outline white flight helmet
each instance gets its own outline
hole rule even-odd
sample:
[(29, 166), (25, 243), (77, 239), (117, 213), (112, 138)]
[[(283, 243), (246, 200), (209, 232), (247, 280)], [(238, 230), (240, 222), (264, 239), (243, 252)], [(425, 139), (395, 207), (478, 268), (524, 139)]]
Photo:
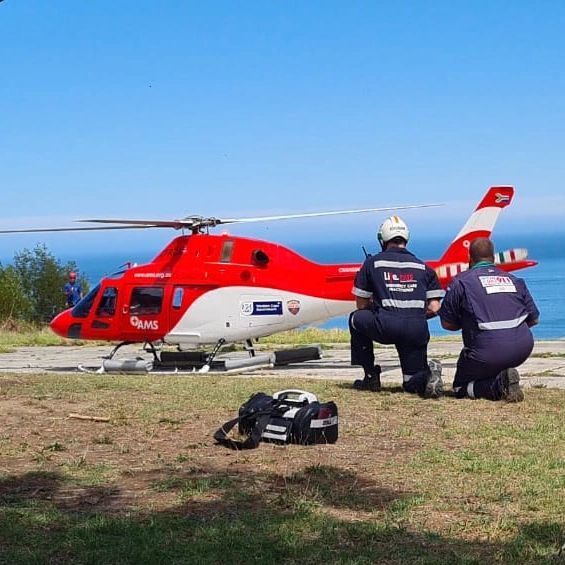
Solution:
[(403, 238), (408, 243), (410, 234), (408, 227), (402, 219), (397, 216), (391, 216), (384, 221), (377, 232), (377, 238), (383, 248), (386, 244), (386, 243), (397, 237)]

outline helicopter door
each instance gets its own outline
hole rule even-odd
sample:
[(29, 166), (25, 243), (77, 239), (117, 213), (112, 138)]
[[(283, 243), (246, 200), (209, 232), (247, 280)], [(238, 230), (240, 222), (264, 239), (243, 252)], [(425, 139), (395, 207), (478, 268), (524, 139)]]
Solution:
[(122, 307), (122, 331), (126, 340), (149, 340), (157, 339), (167, 332), (168, 322), (167, 310), (164, 306), (166, 302), (166, 295), (171, 287), (161, 286), (127, 286), (126, 291), (126, 298)]
[(117, 286), (105, 286), (97, 293), (97, 297), (93, 301), (94, 308), (91, 309), (90, 315), (85, 322), (88, 326), (88, 333), (93, 338), (108, 339), (109, 335), (117, 334), (119, 323), (116, 316), (119, 292)]

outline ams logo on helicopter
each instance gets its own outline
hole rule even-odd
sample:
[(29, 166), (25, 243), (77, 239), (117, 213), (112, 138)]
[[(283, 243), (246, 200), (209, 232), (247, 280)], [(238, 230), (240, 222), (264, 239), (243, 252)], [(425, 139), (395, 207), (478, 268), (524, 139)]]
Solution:
[[(281, 245), (249, 238), (208, 234), (210, 228), (229, 223), (241, 223), (401, 209), (396, 207), (238, 219), (192, 217), (181, 220), (86, 220), (103, 226), (0, 231), (0, 233), (54, 231), (108, 230), (158, 228), (189, 230), (192, 234), (176, 237), (149, 264), (131, 267), (104, 278), (73, 308), (63, 312), (52, 320), (51, 327), (56, 334), (67, 338), (153, 344), (160, 343), (176, 345), (180, 350), (203, 345), (216, 345), (208, 357), (201, 354), (196, 365), (209, 367), (216, 353), (224, 343), (246, 342), (250, 348), (254, 339), (347, 314), (354, 309), (354, 298), (351, 291), (359, 263), (335, 264), (317, 264)], [(502, 209), (511, 203), (514, 193), (513, 186), (491, 187), (441, 258), (427, 262), (437, 273), (444, 288), (454, 276), (468, 268), (468, 246), (475, 237), (489, 237)], [(499, 267), (508, 272), (536, 265), (535, 261), (528, 260), (526, 249), (514, 249), (496, 254)], [(156, 362), (162, 359), (151, 345)], [(409, 206), (401, 208), (417, 208), (426, 206)]]

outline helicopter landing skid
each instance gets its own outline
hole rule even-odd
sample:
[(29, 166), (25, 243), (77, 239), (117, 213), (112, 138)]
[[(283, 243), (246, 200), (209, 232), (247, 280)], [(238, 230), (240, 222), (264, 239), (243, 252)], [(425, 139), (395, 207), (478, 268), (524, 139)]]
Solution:
[[(147, 361), (140, 357), (120, 360), (111, 358), (104, 358), (101, 368), (92, 368), (79, 365), (78, 369), (82, 372), (101, 374), (107, 373), (144, 374), (227, 374), (246, 372), (259, 369), (270, 369), (295, 363), (301, 363), (312, 360), (318, 360), (322, 358), (322, 351), (319, 345), (277, 351), (248, 357), (238, 357), (215, 359), (215, 355), (198, 352), (161, 351), (159, 356), (154, 349), (149, 349), (154, 355), (153, 361)], [(221, 346), (215, 348), (217, 352)]]
[(123, 341), (116, 345), (107, 356), (104, 356), (103, 359), (111, 360), (115, 355), (120, 348), (124, 346), (130, 345), (135, 343), (137, 342), (127, 341)]
[(246, 357), (234, 357), (217, 359), (213, 356), (200, 352), (161, 352), (160, 361), (154, 365), (154, 372), (160, 372), (170, 370), (181, 370), (202, 373), (224, 373), (234, 371), (251, 370), (257, 368), (272, 368), (297, 363), (301, 363), (312, 360), (318, 360), (322, 358), (322, 351), (319, 345), (282, 350)]

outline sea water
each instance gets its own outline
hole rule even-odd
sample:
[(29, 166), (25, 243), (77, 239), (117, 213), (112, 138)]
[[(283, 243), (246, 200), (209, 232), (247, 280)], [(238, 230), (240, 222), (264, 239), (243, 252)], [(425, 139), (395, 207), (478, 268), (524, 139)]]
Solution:
[[(529, 258), (540, 262), (536, 267), (526, 269), (513, 273), (524, 278), (540, 312), (540, 324), (533, 329), (535, 337), (539, 339), (565, 338), (565, 290), (562, 285), (565, 280), (565, 236), (538, 237), (531, 239), (518, 236), (494, 239), (498, 250), (504, 250), (513, 247), (529, 247)], [(140, 251), (127, 254), (108, 253), (101, 255), (81, 255), (79, 251), (72, 257), (63, 257), (63, 261), (74, 260), (82, 273), (94, 285), (100, 278), (117, 270), (128, 261), (142, 264), (150, 261), (160, 251), (156, 249), (151, 251)], [(353, 241), (327, 244), (298, 241), (287, 245), (310, 260), (322, 263), (363, 262), (364, 252), (361, 244)], [(445, 249), (447, 242), (439, 240), (411, 242), (409, 249), (424, 260), (439, 258)], [(325, 328), (347, 328), (347, 317), (336, 317), (319, 326)], [(443, 335), (447, 333), (440, 327), (438, 319), (429, 322), (431, 335)], [(374, 254), (377, 250), (376, 242), (365, 243), (367, 251)]]

